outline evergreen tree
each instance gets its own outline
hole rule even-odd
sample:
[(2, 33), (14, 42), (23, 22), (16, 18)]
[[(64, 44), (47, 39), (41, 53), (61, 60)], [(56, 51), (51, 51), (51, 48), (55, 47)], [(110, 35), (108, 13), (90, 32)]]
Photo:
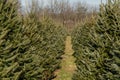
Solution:
[(92, 34), (96, 33), (94, 31), (94, 27), (92, 26), (96, 24), (94, 23), (91, 24), (91, 21), (90, 23), (86, 22), (86, 23), (81, 24), (81, 26), (77, 27), (73, 33), (72, 38), (73, 48), (75, 52), (74, 52), (73, 56), (77, 57), (76, 58), (76, 59), (75, 63), (76, 61), (77, 70), (73, 77), (73, 80), (95, 80), (95, 76), (93, 72), (91, 71), (96, 70), (95, 67), (95, 63), (94, 63), (96, 60), (96, 56), (94, 55), (96, 55), (94, 51), (96, 49), (92, 46), (93, 40), (95, 44), (95, 38), (92, 37)]
[(18, 44), (20, 43), (21, 37), (22, 36), (21, 31), (21, 21), (17, 13), (18, 13), (17, 10), (18, 12), (17, 2), (15, 1), (11, 2), (11, 0), (9, 1), (4, 0), (0, 0), (0, 79), (2, 79), (3, 80), (8, 78), (9, 79), (14, 79), (16, 80), (19, 76), (20, 75), (22, 74), (22, 71), (19, 71), (19, 63), (17, 58), (21, 55), (19, 54), (22, 53), (22, 49), (20, 48)]
[[(76, 62), (78, 70), (77, 71), (73, 78), (73, 80), (119, 80), (120, 78), (120, 55), (120, 34), (120, 5), (119, 7), (120, 1), (118, 0), (108, 0), (107, 4), (102, 4), (100, 8), (100, 11), (97, 22), (95, 22), (95, 25), (89, 25), (85, 24), (75, 32), (77, 34), (73, 36), (73, 47), (75, 51), (74, 55), (77, 59)], [(92, 26), (94, 27), (89, 27)]]
[(95, 28), (96, 32), (96, 33), (100, 39), (99, 44), (95, 44), (99, 46), (100, 47), (96, 49), (99, 51), (99, 55), (102, 57), (99, 58), (99, 62), (101, 64), (97, 66), (97, 70), (100, 71), (96, 73), (97, 79), (103, 80), (104, 78), (104, 80), (108, 79), (113, 80), (119, 80), (120, 78), (120, 67), (119, 63), (120, 59), (120, 43), (119, 45), (120, 39), (120, 5), (119, 7), (120, 1), (118, 0), (108, 0), (108, 3), (105, 5), (101, 5), (101, 11), (100, 11), (97, 23), (97, 27)]
[(65, 32), (62, 27), (59, 27), (55, 25), (50, 21), (46, 19), (46, 20), (40, 22), (40, 21), (36, 19), (35, 15), (31, 14), (25, 18), (22, 17), (18, 15), (18, 2), (13, 0), (0, 0), (0, 80), (40, 80), (51, 80), (54, 76), (54, 71), (59, 68), (59, 65), (61, 60), (61, 56), (64, 52), (64, 48)]

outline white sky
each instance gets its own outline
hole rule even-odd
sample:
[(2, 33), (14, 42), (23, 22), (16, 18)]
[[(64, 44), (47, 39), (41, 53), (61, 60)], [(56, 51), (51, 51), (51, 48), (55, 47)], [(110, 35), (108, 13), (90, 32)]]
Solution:
[[(73, 3), (78, 1), (85, 2), (90, 5), (95, 6), (99, 6), (100, 2), (101, 4), (101, 0), (68, 0), (72, 3)], [(29, 2), (33, 0), (20, 0), (23, 6), (24, 6)], [(46, 5), (49, 0), (44, 0), (45, 2)], [(103, 3), (104, 1), (104, 3), (108, 0), (102, 0)]]

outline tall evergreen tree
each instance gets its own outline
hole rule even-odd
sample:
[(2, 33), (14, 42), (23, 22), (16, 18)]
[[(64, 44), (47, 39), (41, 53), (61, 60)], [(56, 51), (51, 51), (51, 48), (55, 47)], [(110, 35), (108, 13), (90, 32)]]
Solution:
[(21, 37), (22, 36), (21, 31), (21, 22), (20, 17), (19, 19), (17, 12), (18, 14), (17, 10), (18, 12), (17, 8), (18, 9), (17, 5), (17, 1), (10, 2), (12, 1), (10, 0), (0, 0), (0, 79), (5, 79), (7, 78), (11, 79), (15, 78), (13, 79), (17, 78), (17, 75), (19, 75), (23, 72), (19, 71), (17, 71), (19, 67), (18, 59), (17, 59), (20, 53), (22, 53), (22, 52), (18, 44), (20, 43)]
[(120, 78), (120, 50), (120, 22), (120, 1), (118, 0), (108, 0), (108, 3), (105, 5), (101, 5), (100, 11), (97, 23), (97, 27), (95, 29), (97, 34), (100, 39), (100, 43), (96, 45), (99, 45), (99, 48), (96, 50), (99, 50), (99, 53), (101, 57), (100, 58), (99, 63), (101, 63), (100, 66), (97, 66), (97, 70), (100, 71), (96, 74), (97, 78), (103, 80), (101, 79), (107, 80), (105, 79), (115, 80), (119, 80)]
[(77, 35), (73, 36), (73, 47), (75, 51), (74, 55), (77, 59), (76, 61), (77, 67), (78, 69), (76, 74), (74, 75), (73, 80), (119, 80), (120, 78), (120, 41), (120, 4), (119, 6), (120, 2), (119, 0), (108, 0), (107, 3), (108, 4), (102, 4), (100, 7), (100, 12), (96, 23), (94, 24), (96, 25), (90, 25), (92, 26), (94, 27), (89, 27), (91, 26), (86, 24), (84, 24), (82, 28), (80, 28), (75, 32), (76, 34)]

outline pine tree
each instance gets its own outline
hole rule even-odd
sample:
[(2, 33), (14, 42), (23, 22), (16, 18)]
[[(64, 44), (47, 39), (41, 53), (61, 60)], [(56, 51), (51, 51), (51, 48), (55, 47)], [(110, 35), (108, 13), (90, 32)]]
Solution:
[(17, 14), (17, 2), (15, 1), (11, 3), (11, 0), (9, 1), (4, 0), (0, 0), (0, 79), (4, 79), (3, 80), (8, 78), (9, 79), (13, 79), (17, 80), (14, 78), (17, 78), (18, 75), (21, 75), (22, 71), (18, 72), (20, 71), (17, 71), (19, 67), (19, 64), (17, 59), (20, 54), (21, 51), (20, 50), (18, 47), (18, 43), (19, 43), (21, 39), (20, 39), (22, 34), (20, 34), (21, 28), (21, 21)]
[(103, 80), (104, 78), (104, 80), (108, 79), (113, 80), (119, 80), (120, 78), (120, 67), (119, 63), (120, 59), (120, 49), (119, 45), (120, 47), (119, 41), (120, 43), (120, 5), (119, 7), (120, 1), (118, 0), (108, 0), (108, 3), (105, 5), (101, 5), (101, 10), (99, 14), (98, 22), (97, 23), (96, 32), (98, 36), (100, 39), (100, 43), (96, 45), (99, 45), (100, 47), (98, 48), (100, 57), (99, 63), (101, 63), (98, 67), (97, 65), (97, 69), (99, 72), (95, 75), (99, 75), (97, 77), (97, 79)]
[[(18, 14), (18, 7), (17, 1), (15, 1), (11, 2), (11, 0), (6, 2), (3, 1), (5, 0), (1, 0), (0, 5), (1, 5), (0, 24), (0, 42), (1, 40), (0, 47), (0, 53), (1, 51), (0, 60), (0, 79), (4, 80), (5, 79), (20, 80), (27, 79), (31, 79), (31, 77), (35, 76), (34, 79), (37, 79), (41, 77), (41, 75), (37, 76), (40, 72), (41, 74), (43, 70), (42, 68), (37, 69), (37, 71), (35, 71), (35, 69), (39, 67), (40, 65), (39, 61), (37, 61), (39, 58), (39, 56), (34, 53), (39, 50), (34, 49), (36, 48), (35, 45), (40, 41), (38, 41), (40, 37), (38, 34), (34, 34), (37, 32), (34, 30), (37, 30), (36, 27), (33, 28), (33, 26), (37, 26), (35, 25), (37, 24), (32, 23), (32, 27), (31, 26), (27, 25), (23, 25), (22, 19)], [(33, 69), (34, 71), (34, 73), (31, 72)]]
[(95, 80), (95, 75), (91, 72), (96, 68), (94, 68), (95, 66), (94, 61), (96, 60), (96, 56), (95, 55), (97, 54), (93, 54), (96, 52), (94, 52), (95, 48), (92, 46), (93, 40), (95, 43), (94, 39), (96, 39), (92, 37), (92, 34), (94, 34), (94, 27), (95, 23), (90, 24), (92, 23), (90, 22), (91, 23), (87, 22), (82, 24), (80, 25), (82, 26), (77, 27), (75, 30), (75, 32), (73, 32), (72, 40), (73, 46), (74, 51), (75, 51), (73, 55), (73, 56), (77, 58), (76, 59), (75, 63), (76, 61), (77, 70), (73, 77), (73, 80)]
[(120, 53), (120, 32), (120, 5), (119, 7), (120, 1), (118, 0), (108, 0), (107, 4), (102, 4), (100, 8), (100, 11), (97, 22), (95, 22), (95, 25), (91, 25), (92, 27), (89, 25), (85, 24), (74, 33), (76, 33), (73, 37), (73, 47), (75, 51), (74, 55), (77, 59), (76, 62), (78, 70), (77, 71), (73, 78), (73, 80), (119, 80), (120, 78), (120, 55), (119, 57)]
[(64, 53), (64, 47), (65, 33), (62, 32), (62, 27), (58, 27), (52, 23), (48, 20), (41, 22), (38, 20), (37, 20), (35, 16), (31, 14), (25, 18), (22, 17), (18, 15), (18, 2), (13, 0), (0, 0), (0, 80), (25, 80), (23, 79), (30, 80), (49, 80), (53, 78), (54, 76), (54, 71), (59, 67), (61, 55)]

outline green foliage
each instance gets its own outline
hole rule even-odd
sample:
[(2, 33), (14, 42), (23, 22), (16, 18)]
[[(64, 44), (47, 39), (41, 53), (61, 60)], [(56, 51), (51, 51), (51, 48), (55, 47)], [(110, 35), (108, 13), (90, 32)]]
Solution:
[(94, 38), (92, 39), (91, 40), (92, 36), (93, 32), (94, 34), (94, 27), (90, 27), (90, 26), (94, 26), (88, 23), (84, 23), (86, 24), (83, 24), (79, 27), (76, 28), (73, 33), (72, 38), (73, 50), (75, 51), (73, 55), (74, 57), (75, 55), (76, 61), (75, 60), (77, 68), (78, 69), (74, 75), (73, 78), (73, 80), (95, 80), (95, 75), (91, 72), (93, 72), (95, 68), (94, 69), (95, 65), (94, 61), (95, 61), (97, 56), (94, 56), (98, 54), (92, 51), (95, 49), (92, 45), (91, 47), (92, 44), (90, 44), (94, 41), (95, 43)]
[(21, 21), (17, 14), (17, 2), (11, 3), (9, 1), (5, 2), (5, 0), (1, 0), (0, 3), (0, 79), (2, 79), (3, 80), (8, 78), (9, 76), (9, 79), (13, 79), (16, 78), (12, 76), (15, 76), (18, 72), (20, 76), (21, 73), (23, 72), (20, 73), (18, 69), (19, 67), (20, 69), (19, 64), (18, 59), (17, 59), (21, 54), (20, 48), (18, 44), (22, 42), (19, 41), (21, 41), (21, 37), (22, 35), (20, 31), (21, 31)]
[(46, 19), (42, 22), (39, 21), (34, 18), (34, 16), (29, 17), (25, 18), (20, 18), (22, 17), (18, 15), (17, 4), (17, 2), (16, 1), (12, 2), (12, 3), (8, 1), (6, 3), (4, 0), (0, 0), (0, 80), (49, 80), (53, 78), (54, 76), (54, 72), (57, 68), (58, 69), (61, 59), (61, 55), (64, 54), (64, 42), (66, 34), (62, 27), (54, 25), (52, 22), (47, 19)]
[(120, 1), (118, 0), (108, 0), (108, 3), (104, 5), (101, 5), (100, 11), (97, 22), (96, 21), (95, 25), (84, 24), (80, 27), (76, 28), (78, 29), (73, 32), (72, 40), (73, 44), (73, 48), (75, 51), (74, 55), (76, 58), (76, 64), (78, 69), (76, 73), (73, 78), (73, 80), (119, 80), (120, 78), (120, 5), (119, 7)]

